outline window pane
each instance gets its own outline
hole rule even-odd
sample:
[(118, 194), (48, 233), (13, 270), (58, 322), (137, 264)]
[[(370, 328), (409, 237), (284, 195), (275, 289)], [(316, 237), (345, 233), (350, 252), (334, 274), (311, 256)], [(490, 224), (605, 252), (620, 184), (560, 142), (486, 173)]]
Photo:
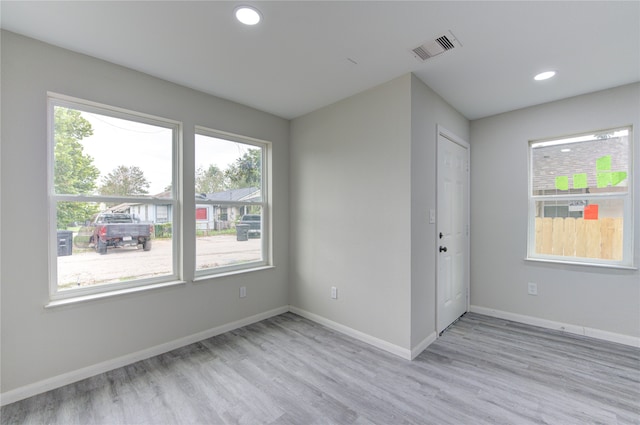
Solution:
[(263, 181), (263, 171), (262, 162), (264, 148), (253, 144), (227, 140), (209, 135), (197, 134), (195, 141), (196, 173), (195, 177), (196, 209), (196, 271), (211, 270), (227, 267), (236, 267), (251, 263), (263, 262), (265, 258), (263, 250), (262, 234), (264, 227), (262, 222), (264, 203), (262, 191)]
[[(52, 254), (56, 260), (56, 281), (52, 285), (52, 292), (71, 294), (73, 289), (84, 288), (89, 293), (110, 289), (92, 288), (104, 284), (117, 288), (138, 284), (170, 280), (177, 278), (176, 257), (172, 240), (175, 202), (173, 192), (174, 162), (178, 125), (164, 120), (70, 101), (52, 98), (50, 104), (53, 121), (51, 138), (53, 179), (51, 208), (55, 208), (55, 228), (51, 232), (55, 237)], [(146, 197), (166, 198), (166, 203), (150, 203)]]
[(262, 245), (262, 206), (232, 205), (197, 205), (196, 211), (203, 210), (207, 213), (201, 213), (200, 218), (196, 216), (196, 270), (215, 269), (221, 267), (233, 266), (253, 262), (259, 262), (263, 260)]
[(535, 234), (535, 253), (539, 254), (578, 258), (586, 258), (621, 261), (623, 257), (624, 199), (588, 199), (590, 200), (552, 201), (536, 201)]
[(545, 195), (583, 193), (623, 193), (628, 191), (630, 152), (629, 145), (630, 129), (620, 129), (597, 133), (592, 135), (536, 142), (531, 145), (532, 165), (532, 195)]
[(132, 196), (149, 195), (171, 198), (170, 190), (172, 182), (172, 156), (173, 130), (169, 128), (59, 106), (54, 106), (54, 190), (56, 194), (75, 194), (115, 196)]
[(131, 281), (173, 274), (173, 249), (171, 224), (154, 224), (152, 219), (156, 210), (163, 210), (171, 214), (171, 205), (136, 204), (123, 204), (109, 208), (101, 208), (97, 203), (57, 202), (58, 216), (63, 216), (70, 211), (81, 212), (96, 212), (91, 216), (87, 216), (86, 221), (70, 223), (62, 229), (58, 228), (56, 232), (57, 248), (57, 274), (58, 290), (64, 290), (106, 283)]

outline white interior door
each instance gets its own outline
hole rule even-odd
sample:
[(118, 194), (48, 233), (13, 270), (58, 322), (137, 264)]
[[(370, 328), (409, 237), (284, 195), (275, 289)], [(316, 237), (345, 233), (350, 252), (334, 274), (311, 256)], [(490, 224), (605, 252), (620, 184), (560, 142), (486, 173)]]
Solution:
[(441, 332), (468, 310), (469, 280), (469, 145), (441, 127), (438, 127), (437, 158), (437, 296), (437, 333)]

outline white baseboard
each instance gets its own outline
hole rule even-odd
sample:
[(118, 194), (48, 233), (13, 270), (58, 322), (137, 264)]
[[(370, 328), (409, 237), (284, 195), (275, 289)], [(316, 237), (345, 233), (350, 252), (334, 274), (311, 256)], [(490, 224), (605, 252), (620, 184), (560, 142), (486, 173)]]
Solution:
[(412, 350), (407, 349), (370, 335), (346, 326), (328, 319), (321, 316), (293, 306), (290, 306), (289, 311), (312, 321), (349, 336), (353, 338), (383, 350), (407, 360), (412, 360)]
[(640, 348), (640, 338), (582, 326), (553, 321), (545, 319), (492, 309), (484, 307), (471, 305), (470, 312), (531, 325), (590, 337)]
[(435, 331), (428, 336), (415, 347), (411, 350), (411, 360), (415, 359), (416, 357), (437, 339), (437, 334)]
[(100, 363), (50, 378), (5, 392), (0, 395), (0, 406), (8, 404), (66, 385), (121, 367), (206, 339), (236, 329), (288, 312), (290, 306), (285, 306), (261, 313), (185, 337)]
[(218, 335), (288, 312), (294, 313), (341, 333), (407, 360), (412, 360), (437, 339), (437, 334), (433, 332), (411, 350), (399, 346), (309, 312), (293, 306), (284, 306), (185, 337), (97, 364), (56, 376), (2, 393), (0, 397), (0, 407), (56, 388), (57, 388), (124, 366)]

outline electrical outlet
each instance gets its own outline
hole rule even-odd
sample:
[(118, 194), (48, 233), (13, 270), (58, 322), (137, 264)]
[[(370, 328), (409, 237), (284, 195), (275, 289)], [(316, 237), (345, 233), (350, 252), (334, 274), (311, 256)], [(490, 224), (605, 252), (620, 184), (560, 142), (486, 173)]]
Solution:
[(331, 288), (331, 298), (333, 299), (337, 299), (337, 287), (333, 286)]
[(246, 288), (245, 286), (241, 286), (239, 291), (240, 293), (240, 298), (242, 298), (246, 297), (247, 293), (246, 292)]
[(531, 295), (537, 295), (538, 293), (537, 284), (532, 282), (529, 282), (528, 285), (528, 294)]

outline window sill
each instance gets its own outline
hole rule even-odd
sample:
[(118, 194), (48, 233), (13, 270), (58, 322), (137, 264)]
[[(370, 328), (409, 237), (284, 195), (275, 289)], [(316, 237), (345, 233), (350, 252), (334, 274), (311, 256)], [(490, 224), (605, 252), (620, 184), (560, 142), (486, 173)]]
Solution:
[(67, 306), (75, 304), (93, 301), (142, 292), (163, 288), (176, 286), (185, 285), (186, 281), (172, 281), (170, 282), (166, 282), (135, 287), (98, 293), (65, 298), (61, 299), (52, 300), (43, 307), (46, 309)]
[(228, 271), (219, 273), (215, 273), (197, 276), (193, 279), (192, 283), (200, 283), (207, 280), (231, 276), (253, 272), (266, 270), (275, 269), (275, 266), (271, 265), (267, 265), (263, 266), (258, 266), (254, 268), (241, 269)]
[(636, 271), (639, 268), (632, 266), (621, 265), (615, 264), (602, 264), (573, 261), (560, 260), (539, 258), (526, 258), (523, 260), (531, 262), (547, 263), (565, 265), (571, 265), (601, 268), (610, 269), (616, 269)]

